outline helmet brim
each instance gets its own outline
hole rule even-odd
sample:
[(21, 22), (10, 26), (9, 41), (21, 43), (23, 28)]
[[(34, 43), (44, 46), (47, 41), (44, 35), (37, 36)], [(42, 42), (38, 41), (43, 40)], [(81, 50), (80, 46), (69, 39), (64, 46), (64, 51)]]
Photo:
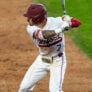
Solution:
[(29, 17), (27, 13), (26, 14), (25, 12), (24, 17)]

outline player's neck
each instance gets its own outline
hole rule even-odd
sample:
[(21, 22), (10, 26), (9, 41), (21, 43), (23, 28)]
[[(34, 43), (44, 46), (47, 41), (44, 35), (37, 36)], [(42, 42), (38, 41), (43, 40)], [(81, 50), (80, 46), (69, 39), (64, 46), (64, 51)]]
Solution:
[(43, 28), (46, 24), (47, 23), (47, 19), (46, 18), (43, 22), (37, 25), (39, 28)]

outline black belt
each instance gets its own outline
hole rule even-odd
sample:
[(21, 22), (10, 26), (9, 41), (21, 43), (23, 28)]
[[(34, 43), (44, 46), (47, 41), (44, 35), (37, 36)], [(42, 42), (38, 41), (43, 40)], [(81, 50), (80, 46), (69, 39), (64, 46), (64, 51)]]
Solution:
[(57, 55), (53, 56), (51, 57), (53, 58), (60, 57), (64, 54), (62, 53), (58, 53)]

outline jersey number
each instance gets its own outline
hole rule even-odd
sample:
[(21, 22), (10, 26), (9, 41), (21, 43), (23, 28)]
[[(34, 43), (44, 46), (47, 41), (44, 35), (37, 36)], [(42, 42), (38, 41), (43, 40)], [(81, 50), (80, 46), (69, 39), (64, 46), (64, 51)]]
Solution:
[(60, 51), (61, 47), (61, 44), (58, 44), (57, 46), (57, 48), (58, 46), (57, 51)]

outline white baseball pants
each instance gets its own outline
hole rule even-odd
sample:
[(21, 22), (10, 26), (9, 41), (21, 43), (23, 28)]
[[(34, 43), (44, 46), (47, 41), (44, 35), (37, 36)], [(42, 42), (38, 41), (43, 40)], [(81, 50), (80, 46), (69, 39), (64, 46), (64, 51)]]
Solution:
[(65, 55), (60, 56), (62, 57), (58, 57), (54, 59), (53, 58), (53, 63), (46, 63), (42, 61), (41, 56), (42, 55), (39, 55), (33, 64), (30, 66), (23, 79), (18, 92), (29, 92), (30, 90), (34, 90), (33, 89), (37, 82), (38, 82), (49, 72), (50, 72), (50, 76), (49, 87), (49, 92), (62, 92), (62, 86), (64, 78), (65, 71), (66, 67), (66, 59)]

